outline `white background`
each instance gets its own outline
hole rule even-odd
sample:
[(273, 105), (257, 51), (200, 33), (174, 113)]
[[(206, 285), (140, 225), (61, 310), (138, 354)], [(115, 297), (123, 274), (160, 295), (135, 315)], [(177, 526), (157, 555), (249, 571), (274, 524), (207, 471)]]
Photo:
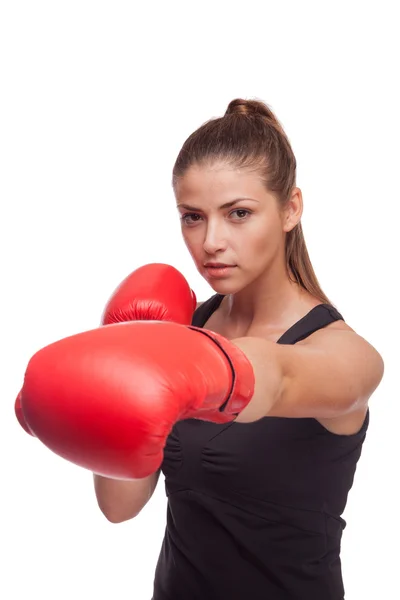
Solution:
[(149, 262), (169, 262), (183, 272), (202, 301), (214, 293), (196, 271), (183, 244), (170, 183), (172, 165), (185, 138), (208, 118), (221, 115), (234, 97), (259, 98), (270, 105), (286, 129), (298, 160), (298, 184), (303, 191), (305, 206), (303, 224), (311, 259), (323, 288), (353, 328), (379, 349), (386, 363), (385, 379), (371, 400), (371, 425), (344, 517), (348, 522), (341, 551), (348, 600), (394, 598), (398, 591), (398, 444), (398, 286), (399, 154), (398, 35), (394, 2), (284, 2), (135, 2), (11, 0), (0, 3), (1, 148), (1, 375), (0, 412), (1, 474), (1, 560), (0, 597), (9, 599), (150, 599), (154, 570), (163, 534), (166, 504), (162, 477), (153, 499), (136, 520), (117, 525), (108, 523), (97, 507), (90, 473), (58, 458), (20, 428), (14, 416), (14, 403), (28, 359), (38, 348), (59, 338), (98, 325), (104, 303), (121, 279), (135, 268)]

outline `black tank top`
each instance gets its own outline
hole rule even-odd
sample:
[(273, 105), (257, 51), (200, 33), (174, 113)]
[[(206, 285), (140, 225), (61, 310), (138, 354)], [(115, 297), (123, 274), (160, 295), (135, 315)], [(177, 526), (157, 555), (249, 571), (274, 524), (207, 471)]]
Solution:
[[(222, 425), (194, 419), (180, 421), (174, 427), (167, 441), (162, 467), (168, 500), (166, 530), (155, 574), (153, 600), (340, 600), (344, 598), (340, 557), (341, 536), (346, 522), (340, 517), (344, 510), (369, 422), (369, 411), (361, 429), (356, 435), (338, 435), (330, 433), (316, 419), (266, 417), (252, 423), (231, 423)], [(343, 318), (332, 305), (322, 304), (315, 307), (277, 341), (282, 344), (294, 344), (331, 323)], [(216, 293), (195, 312), (192, 324), (202, 328), (224, 297)]]

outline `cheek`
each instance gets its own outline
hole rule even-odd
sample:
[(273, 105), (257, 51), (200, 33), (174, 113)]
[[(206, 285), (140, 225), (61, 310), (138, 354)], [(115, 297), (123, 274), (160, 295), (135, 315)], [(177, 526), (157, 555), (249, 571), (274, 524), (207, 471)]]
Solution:
[(279, 226), (272, 222), (266, 223), (265, 221), (257, 226), (248, 231), (245, 240), (241, 240), (241, 242), (237, 249), (239, 253), (245, 260), (248, 259), (251, 263), (253, 267), (261, 266), (273, 259), (279, 250), (281, 244), (280, 237), (280, 231)]
[(256, 223), (254, 227), (248, 229), (245, 236), (246, 240), (246, 243), (241, 239), (241, 247), (250, 251), (264, 254), (274, 243), (274, 237), (275, 235), (274, 228), (264, 221)]
[(191, 256), (194, 258), (202, 253), (202, 239), (200, 235), (196, 234), (195, 230), (182, 230), (182, 234), (183, 240)]

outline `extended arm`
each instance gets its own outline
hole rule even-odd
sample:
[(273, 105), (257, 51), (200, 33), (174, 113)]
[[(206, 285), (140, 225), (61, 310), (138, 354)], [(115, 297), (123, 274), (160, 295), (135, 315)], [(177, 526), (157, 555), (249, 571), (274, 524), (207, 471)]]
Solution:
[(375, 348), (352, 330), (322, 330), (313, 335), (311, 340), (306, 340), (295, 345), (281, 345), (258, 338), (240, 338), (233, 341), (246, 355), (252, 364), (255, 376), (255, 392), (250, 402), (237, 420), (244, 422), (254, 421), (265, 416), (293, 417), (334, 418), (358, 409), (365, 405), (381, 381), (384, 371), (384, 362)]

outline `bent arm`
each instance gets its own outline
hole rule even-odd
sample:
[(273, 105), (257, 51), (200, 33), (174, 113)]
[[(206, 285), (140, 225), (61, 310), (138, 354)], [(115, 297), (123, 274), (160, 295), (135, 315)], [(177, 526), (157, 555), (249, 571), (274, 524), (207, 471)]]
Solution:
[(101, 511), (108, 520), (113, 523), (120, 523), (131, 519), (137, 516), (153, 495), (155, 489), (160, 475), (160, 469), (146, 478), (135, 480), (121, 480), (113, 479), (93, 474), (95, 492), (98, 504)]

